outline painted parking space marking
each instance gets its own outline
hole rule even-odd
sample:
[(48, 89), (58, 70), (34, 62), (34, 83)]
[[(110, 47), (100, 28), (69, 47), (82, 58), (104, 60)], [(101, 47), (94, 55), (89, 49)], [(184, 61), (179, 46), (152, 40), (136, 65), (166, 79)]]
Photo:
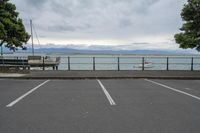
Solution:
[(47, 80), (45, 81), (34, 88), (29, 91), (18, 98), (12, 102), (7, 105), (6, 107), (12, 107), (13, 106), (24, 98), (29, 95), (36, 90), (51, 80)]
[(190, 88), (184, 88), (187, 90), (193, 90)]
[(98, 82), (101, 87), (109, 102), (111, 106), (116, 105), (115, 101), (113, 100), (109, 93), (104, 86), (101, 81), (97, 79)]
[(196, 96), (183, 91), (176, 89), (166, 85), (153, 81), (152, 80), (144, 79), (144, 80), (152, 83), (163, 87), (174, 91), (185, 95), (189, 96), (198, 100), (200, 100), (200, 97), (198, 97)]

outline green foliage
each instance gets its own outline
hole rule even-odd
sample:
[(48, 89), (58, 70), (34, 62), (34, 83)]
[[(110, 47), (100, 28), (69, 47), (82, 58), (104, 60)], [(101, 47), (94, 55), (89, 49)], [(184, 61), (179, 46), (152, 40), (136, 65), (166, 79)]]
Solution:
[(198, 51), (200, 51), (200, 0), (188, 0), (187, 4), (185, 4), (183, 9), (182, 10), (181, 16), (184, 22), (184, 23), (180, 29), (182, 32), (174, 36), (176, 41), (176, 43), (180, 44), (180, 48), (186, 49), (189, 48), (193, 49), (194, 48)]
[(16, 8), (14, 4), (10, 3), (9, 4), (9, 0), (0, 0), (0, 46), (4, 45), (12, 50), (16, 50), (19, 47), (23, 48), (24, 47), (23, 45), (29, 40), (30, 36), (26, 31), (24, 26), (22, 22), (22, 19), (18, 18), (18, 12), (16, 12)]

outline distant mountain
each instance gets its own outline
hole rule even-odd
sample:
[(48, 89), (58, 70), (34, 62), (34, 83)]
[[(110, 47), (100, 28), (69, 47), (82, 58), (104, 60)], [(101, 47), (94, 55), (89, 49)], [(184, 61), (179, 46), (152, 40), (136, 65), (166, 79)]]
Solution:
[[(116, 49), (120, 47), (118, 46), (114, 47), (106, 46), (92, 46), (84, 47), (72, 46), (66, 47), (68, 46), (53, 47), (49, 47), (45, 46), (47, 47), (42, 47), (40, 48), (36, 47), (35, 50), (36, 53), (45, 53), (49, 54), (54, 53), (71, 54), (138, 54), (136, 55), (140, 54), (159, 55), (177, 55), (184, 54), (188, 55), (195, 54), (199, 54), (194, 50), (184, 50), (180, 49), (176, 50), (124, 50)], [(28, 47), (26, 51), (24, 52), (30, 52), (31, 54), (31, 47)], [(10, 53), (12, 52), (4, 48), (4, 53)], [(16, 52), (23, 52), (25, 51), (19, 50)]]
[[(194, 54), (194, 53), (186, 51), (178, 50), (97, 50), (81, 49), (64, 48), (41, 48), (39, 49), (35, 49), (35, 52), (44, 53), (58, 53), (75, 54), (143, 54), (160, 55), (170, 55), (187, 54)], [(29, 50), (30, 52), (32, 51), (30, 50)]]

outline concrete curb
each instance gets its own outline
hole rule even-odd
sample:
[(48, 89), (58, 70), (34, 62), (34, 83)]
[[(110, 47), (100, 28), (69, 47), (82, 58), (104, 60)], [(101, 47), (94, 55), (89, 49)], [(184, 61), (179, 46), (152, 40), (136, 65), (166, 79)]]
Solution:
[(0, 79), (28, 79), (26, 80), (37, 79), (39, 80), (44, 79), (51, 79), (60, 80), (58, 79), (62, 80), (67, 79), (65, 80), (69, 80), (84, 79), (82, 80), (87, 79), (169, 79), (184, 80), (200, 80), (200, 77), (0, 77)]
[(6, 75), (4, 74), (0, 75), (0, 78), (9, 79), (138, 79), (142, 78), (142, 79), (146, 78), (151, 79), (178, 79), (185, 80), (183, 79), (190, 80), (200, 80), (200, 71), (30, 71), (30, 73), (26, 74), (21, 74), (21, 76), (11, 75)]

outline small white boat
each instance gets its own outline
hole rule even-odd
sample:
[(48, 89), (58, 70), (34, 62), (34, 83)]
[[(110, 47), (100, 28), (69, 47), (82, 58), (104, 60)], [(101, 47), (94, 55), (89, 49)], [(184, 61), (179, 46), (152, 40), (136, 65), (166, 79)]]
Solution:
[[(144, 68), (152, 68), (153, 67), (153, 63), (151, 62), (149, 62), (145, 61), (144, 64)], [(139, 65), (132, 66), (135, 68), (142, 68), (143, 66), (143, 64), (139, 64)]]

